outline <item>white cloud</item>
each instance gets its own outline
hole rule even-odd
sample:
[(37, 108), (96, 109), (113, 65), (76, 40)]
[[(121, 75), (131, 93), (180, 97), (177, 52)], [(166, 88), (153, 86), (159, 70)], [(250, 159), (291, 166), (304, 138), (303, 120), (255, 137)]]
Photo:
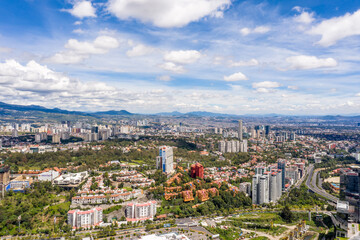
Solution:
[(65, 46), (68, 50), (56, 54), (48, 59), (51, 62), (65, 64), (72, 64), (81, 62), (89, 57), (93, 54), (106, 54), (112, 49), (119, 47), (119, 43), (117, 39), (109, 36), (98, 36), (93, 42), (79, 41), (75, 39), (69, 39)]
[(75, 20), (74, 25), (81, 25), (82, 23), (82, 21), (76, 21)]
[(312, 27), (312, 29), (307, 33), (317, 35), (321, 35), (321, 39), (317, 43), (320, 45), (327, 47), (333, 45), (338, 41), (344, 38), (357, 35), (360, 35), (360, 9), (352, 14), (346, 13), (344, 16), (331, 18), (332, 19), (325, 20), (316, 26)]
[(111, 91), (115, 89), (101, 82), (87, 82), (87, 83), (72, 79), (63, 74), (54, 71), (34, 61), (29, 61), (26, 65), (22, 65), (14, 60), (9, 60), (4, 63), (0, 63), (0, 81), (1, 85), (14, 90), (21, 91), (25, 91), (44, 94), (51, 94), (54, 92), (63, 92), (76, 94), (106, 91)]
[(358, 97), (360, 97), (360, 92), (355, 95)]
[(297, 90), (300, 88), (297, 86), (288, 86), (288, 89)]
[(65, 51), (63, 52), (57, 53), (53, 56), (47, 59), (49, 62), (61, 64), (74, 64), (79, 63), (83, 61), (90, 56), (86, 55), (81, 55), (74, 52), (69, 51)]
[(91, 1), (80, 1), (75, 3), (72, 9), (65, 10), (74, 16), (83, 19), (81, 18), (88, 17), (96, 17), (96, 10), (92, 5)]
[(253, 88), (277, 88), (281, 86), (280, 83), (276, 82), (268, 81), (264, 81), (262, 82), (254, 83), (252, 84)]
[(309, 24), (313, 22), (315, 20), (313, 16), (314, 16), (314, 13), (310, 13), (305, 11), (303, 12), (299, 15), (294, 18), (295, 21), (301, 23), (305, 24)]
[(257, 87), (256, 92), (261, 93), (269, 93), (274, 92), (274, 89), (268, 88), (258, 88)]
[(180, 65), (177, 65), (171, 62), (166, 62), (162, 64), (159, 67), (165, 70), (170, 71), (177, 73), (184, 73), (185, 71), (184, 67)]
[(303, 70), (320, 68), (324, 68), (335, 67), (338, 65), (336, 60), (332, 58), (317, 58), (316, 56), (312, 56), (300, 55), (298, 56), (293, 56), (286, 58), (286, 62), (290, 64), (289, 69), (296, 70)]
[(182, 27), (194, 21), (197, 21), (204, 17), (209, 15), (215, 17), (222, 17), (222, 11), (231, 4), (231, 0), (178, 0), (174, 1), (164, 0), (142, 0), (138, 1), (130, 0), (109, 0), (108, 7), (108, 11), (121, 20), (125, 20), (133, 18), (138, 19), (143, 22), (149, 22), (156, 26), (168, 28), (173, 27)]
[(260, 27), (256, 27), (253, 31), (253, 33), (259, 33), (261, 34), (266, 33), (270, 31), (270, 28), (266, 26), (258, 26)]
[(301, 12), (303, 8), (300, 7), (300, 6), (296, 6), (291, 9), (298, 12)]
[(237, 81), (248, 80), (247, 76), (240, 72), (238, 72), (233, 74), (228, 76), (224, 76), (224, 78), (222, 78), (226, 81), (231, 82)]
[(188, 64), (196, 62), (197, 60), (201, 58), (202, 54), (198, 51), (194, 50), (182, 50), (178, 51), (173, 51), (169, 52), (164, 55), (164, 60), (175, 63), (182, 64)]
[(241, 34), (245, 36), (251, 33), (251, 29), (244, 27), (246, 28), (243, 28), (240, 30)]
[(243, 36), (246, 36), (250, 34), (263, 34), (269, 32), (271, 30), (270, 27), (264, 26), (259, 26), (253, 29), (248, 28), (246, 27), (241, 29), (240, 32)]
[(84, 34), (85, 32), (85, 31), (79, 28), (80, 29), (76, 29), (72, 31), (73, 33), (80, 34)]
[(260, 63), (255, 59), (252, 59), (248, 61), (240, 61), (236, 62), (230, 61), (229, 64), (231, 67), (251, 66), (256, 66)]
[(131, 49), (126, 52), (127, 56), (131, 57), (135, 57), (142, 56), (152, 53), (155, 49), (151, 47), (143, 45), (144, 44), (139, 44), (137, 45), (132, 47), (132, 49)]
[(167, 82), (172, 80), (172, 78), (168, 75), (164, 75), (160, 76), (157, 78), (158, 80)]

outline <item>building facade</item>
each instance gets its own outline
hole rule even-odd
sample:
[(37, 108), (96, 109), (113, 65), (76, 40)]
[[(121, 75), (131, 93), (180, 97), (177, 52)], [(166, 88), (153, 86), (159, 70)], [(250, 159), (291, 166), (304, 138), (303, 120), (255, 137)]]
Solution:
[(128, 203), (126, 206), (125, 210), (125, 214), (127, 221), (139, 221), (152, 220), (156, 214), (156, 201), (148, 201), (150, 202), (142, 203)]
[(198, 177), (202, 179), (204, 178), (204, 168), (200, 163), (196, 163), (196, 164), (191, 165), (191, 176), (192, 178), (196, 178)]
[(169, 174), (173, 172), (174, 172), (173, 161), (173, 148), (168, 146), (163, 146), (159, 147), (159, 155), (156, 160), (156, 163), (157, 169), (161, 169), (164, 173)]
[(73, 229), (84, 228), (88, 228), (99, 225), (102, 221), (103, 217), (103, 212), (102, 208), (95, 208), (86, 211), (82, 211), (78, 209), (74, 210), (70, 210), (68, 213), (68, 223)]

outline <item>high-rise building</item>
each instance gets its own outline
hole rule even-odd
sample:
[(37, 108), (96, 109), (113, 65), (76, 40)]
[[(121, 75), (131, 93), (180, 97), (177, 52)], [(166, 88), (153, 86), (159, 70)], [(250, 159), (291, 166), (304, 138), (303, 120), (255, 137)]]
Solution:
[(259, 194), (258, 200), (258, 204), (268, 203), (269, 201), (269, 182), (268, 175), (262, 175), (260, 178), (258, 190), (258, 196)]
[(198, 177), (203, 179), (204, 177), (204, 168), (200, 163), (196, 163), (196, 164), (191, 165), (191, 176), (192, 178), (196, 178)]
[(95, 208), (86, 211), (82, 211), (78, 209), (74, 210), (70, 210), (68, 213), (68, 223), (73, 229), (82, 228), (88, 228), (99, 225), (102, 221), (103, 216), (103, 212), (102, 208)]
[(60, 135), (58, 134), (53, 134), (52, 137), (52, 143), (60, 143)]
[(156, 214), (156, 201), (148, 201), (150, 202), (142, 203), (128, 203), (126, 206), (125, 210), (125, 214), (127, 221), (144, 221), (149, 219), (150, 221)]
[(159, 147), (159, 155), (156, 160), (156, 163), (157, 169), (161, 169), (164, 173), (169, 174), (173, 172), (174, 171), (173, 164), (173, 148), (168, 146), (163, 146)]
[(91, 133), (98, 133), (99, 129), (98, 126), (93, 126), (91, 129)]
[(223, 153), (234, 152), (247, 152), (247, 140), (239, 141), (231, 140), (233, 141), (219, 141), (219, 151)]
[(281, 172), (282, 176), (282, 190), (285, 190), (285, 181), (286, 165), (286, 160), (284, 159), (279, 159), (278, 162), (278, 169), (281, 169), (282, 173)]
[(219, 151), (225, 153), (226, 151), (226, 142), (224, 141), (219, 141)]
[(18, 136), (18, 131), (15, 127), (12, 131), (12, 136), (13, 138), (17, 138)]
[(258, 204), (258, 187), (259, 179), (261, 175), (257, 174), (255, 174), (254, 176), (253, 174), (252, 183), (252, 204)]
[(269, 199), (270, 202), (274, 202), (278, 200), (278, 195), (277, 191), (278, 186), (277, 181), (277, 172), (275, 171), (271, 173), (269, 186), (270, 190)]
[(239, 120), (239, 124), (238, 135), (240, 141), (244, 140), (243, 139), (243, 124), (242, 120)]
[(251, 194), (251, 183), (249, 182), (242, 182), (244, 183), (240, 183), (239, 187), (239, 191), (242, 192), (246, 193), (249, 197)]
[(267, 125), (265, 127), (265, 133), (266, 137), (268, 137), (270, 133), (270, 127), (271, 126)]

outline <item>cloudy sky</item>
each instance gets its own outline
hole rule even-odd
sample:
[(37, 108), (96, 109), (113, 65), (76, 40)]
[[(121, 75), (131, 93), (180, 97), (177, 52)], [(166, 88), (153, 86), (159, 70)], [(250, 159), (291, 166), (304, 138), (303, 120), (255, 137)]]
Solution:
[(313, 114), (360, 114), (360, 2), (351, 0), (327, 1), (314, 0), (292, 1), (180, 0), (23, 0), (3, 0), (0, 4), (0, 101), (16, 104), (34, 104), (71, 110), (91, 111), (116, 110), (124, 109), (138, 113), (205, 111), (236, 114), (258, 114), (275, 113), (296, 115)]

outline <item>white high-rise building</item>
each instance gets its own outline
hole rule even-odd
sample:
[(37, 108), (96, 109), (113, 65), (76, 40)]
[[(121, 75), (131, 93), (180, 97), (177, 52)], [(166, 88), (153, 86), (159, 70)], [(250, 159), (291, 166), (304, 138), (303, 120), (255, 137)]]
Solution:
[(169, 174), (173, 172), (174, 172), (173, 161), (173, 148), (168, 146), (163, 146), (159, 147), (159, 155), (156, 160), (156, 163), (157, 169), (161, 169), (164, 173)]
[(265, 167), (256, 168), (256, 172), (253, 177), (252, 186), (252, 204), (262, 204), (271, 202), (275, 202), (281, 198), (282, 192), (282, 185), (281, 170), (275, 169), (268, 171), (264, 171)]
[(278, 198), (277, 187), (278, 189), (277, 179), (278, 181), (277, 176), (277, 172), (275, 171), (271, 173), (270, 180), (269, 189), (270, 187), (269, 201), (272, 202), (276, 202)]
[(219, 141), (219, 151), (225, 153), (226, 151), (226, 142), (224, 141)]
[(252, 204), (258, 204), (258, 187), (259, 179), (261, 175), (257, 174), (253, 176), (252, 181)]
[(70, 210), (68, 213), (68, 223), (73, 229), (84, 228), (90, 228), (90, 227), (99, 225), (102, 221), (103, 216), (103, 212), (102, 208), (95, 208), (86, 211), (82, 211), (78, 209), (74, 210)]
[(239, 124), (238, 135), (240, 141), (244, 140), (243, 139), (243, 124), (242, 120), (239, 120)]
[(126, 214), (127, 221), (144, 221), (150, 219), (151, 221), (156, 214), (156, 201), (148, 201), (150, 202), (142, 203), (129, 203), (126, 205), (125, 212), (125, 216)]
[(240, 144), (240, 152), (247, 152), (248, 151), (247, 140), (243, 140)]

